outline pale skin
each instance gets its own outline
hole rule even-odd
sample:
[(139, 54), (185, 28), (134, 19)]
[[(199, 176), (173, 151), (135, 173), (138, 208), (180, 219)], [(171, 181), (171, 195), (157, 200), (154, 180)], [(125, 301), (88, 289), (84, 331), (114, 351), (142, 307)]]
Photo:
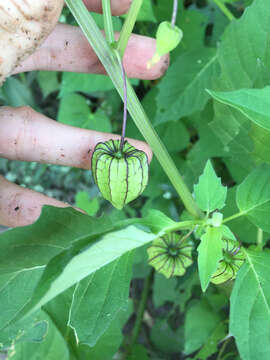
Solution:
[[(91, 168), (91, 155), (96, 143), (120, 137), (118, 135), (87, 130), (61, 124), (27, 107), (16, 108), (2, 107), (0, 111), (0, 157), (12, 160), (30, 161), (76, 167), (87, 170)], [(39, 48), (14, 70), (14, 73), (36, 70), (65, 71), (96, 73), (105, 73), (104, 69), (79, 28), (58, 24), (52, 32)], [(66, 207), (71, 205), (9, 182), (0, 176), (0, 224), (10, 227), (24, 226), (32, 223), (39, 218), (43, 204), (60, 207)], [(155, 40), (132, 34), (123, 60), (125, 69), (128, 76), (143, 79), (155, 79), (160, 77), (168, 67), (168, 57), (164, 56), (153, 68), (147, 70), (147, 63), (152, 57), (155, 51)], [(131, 0), (111, 0), (113, 14), (118, 15), (127, 11)], [(146, 143), (136, 140), (128, 139), (132, 145), (146, 152), (150, 160), (152, 157), (151, 150)], [(92, 11), (101, 12), (101, 0), (85, 0), (86, 6)]]

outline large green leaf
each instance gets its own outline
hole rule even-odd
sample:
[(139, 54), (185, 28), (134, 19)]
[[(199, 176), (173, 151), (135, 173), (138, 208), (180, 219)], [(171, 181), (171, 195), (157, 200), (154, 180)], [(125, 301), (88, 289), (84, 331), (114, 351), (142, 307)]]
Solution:
[(270, 114), (269, 110), (270, 106), (270, 85), (262, 89), (242, 89), (229, 92), (222, 92), (208, 91), (211, 96), (216, 100), (222, 103), (233, 107), (240, 111), (252, 121), (265, 129), (270, 130)]
[(110, 325), (120, 311), (126, 308), (128, 297), (132, 266), (133, 253), (126, 253), (121, 257), (107, 265), (101, 268), (77, 284), (73, 296), (72, 305), (70, 311), (69, 324), (75, 331), (77, 340), (81, 343), (88, 344), (92, 348)]
[(270, 357), (270, 270), (270, 257), (268, 252), (246, 251), (247, 260), (246, 264), (242, 266), (237, 276), (231, 297), (230, 324), (230, 333), (234, 336), (242, 359), (247, 360), (268, 360)]
[[(263, 87), (269, 83), (269, 73), (268, 69), (270, 64), (270, 50), (269, 46), (270, 32), (270, 13), (264, 10), (268, 7), (268, 0), (257, 0), (249, 7), (245, 11), (242, 17), (236, 21), (232, 21), (226, 30), (217, 51), (217, 56), (221, 69), (222, 76), (218, 81), (213, 89), (220, 91), (234, 91), (243, 88), (251, 88), (256, 86)], [(243, 114), (232, 108), (228, 109), (226, 105), (219, 103), (215, 103), (215, 120), (212, 127), (216, 134), (231, 153), (243, 153), (246, 162), (253, 149), (250, 137), (250, 122)]]
[[(70, 287), (104, 266), (119, 258), (124, 254), (153, 240), (157, 236), (150, 233), (146, 233), (132, 226), (125, 229), (110, 233), (101, 238), (97, 237), (87, 240), (83, 239), (69, 249), (64, 251), (49, 262), (35, 290), (31, 300), (25, 306), (16, 317), (16, 320), (23, 318), (38, 309), (52, 299)], [(99, 241), (93, 243), (94, 239)]]
[[(70, 208), (62, 209), (50, 207), (44, 207), (41, 216), (37, 222), (32, 225), (7, 231), (0, 236), (0, 267), (1, 303), (5, 310), (0, 313), (1, 336), (6, 332), (15, 337), (19, 330), (24, 330), (25, 323), (18, 322), (20, 328), (12, 329), (15, 323), (15, 318), (19, 318), (33, 310), (33, 307), (38, 308), (71, 286), (107, 264), (117, 259), (127, 252), (145, 244), (157, 236), (132, 227), (114, 233), (101, 239), (101, 235), (110, 232), (116, 227), (131, 224), (132, 220), (127, 223), (113, 223), (108, 216), (101, 218), (92, 218), (82, 214)], [(94, 241), (98, 241), (88, 248)], [(43, 271), (48, 263), (47, 270)], [(12, 335), (9, 329), (13, 330)]]
[(157, 96), (157, 100), (158, 108), (155, 120), (155, 124), (171, 121), (175, 121), (182, 117), (186, 116), (203, 109), (209, 98), (209, 93), (208, 95), (204, 88), (210, 88), (219, 71), (216, 54), (216, 50), (208, 48), (202, 48), (180, 55), (169, 69), (166, 75), (161, 81), (158, 86), (159, 92)]
[(42, 359), (51, 360), (70, 360), (68, 348), (65, 340), (60, 333), (52, 321), (44, 312), (40, 312), (38, 319), (45, 320), (48, 324), (48, 332), (46, 336), (44, 341), (40, 342), (29, 342), (19, 343), (15, 345), (15, 349), (10, 350), (11, 355), (14, 354), (14, 355), (10, 357), (14, 360), (38, 360)]
[(227, 188), (222, 185), (220, 179), (216, 175), (210, 160), (208, 160), (205, 167), (203, 174), (200, 176), (198, 184), (194, 186), (194, 190), (196, 202), (200, 208), (208, 213), (216, 209), (221, 209), (225, 206), (225, 202), (227, 194)]
[(222, 251), (223, 247), (222, 236), (222, 231), (221, 227), (214, 228), (208, 227), (206, 232), (201, 238), (201, 242), (198, 248), (198, 262), (199, 274), (202, 290), (206, 291), (210, 281), (211, 277), (216, 270), (218, 266), (218, 262), (222, 259), (223, 255)]
[(270, 209), (270, 165), (262, 165), (256, 169), (248, 175), (248, 177), (244, 180), (242, 184), (238, 186), (236, 197), (238, 207), (242, 214), (247, 216), (254, 224), (260, 228), (265, 231), (270, 232), (270, 223), (269, 219)]

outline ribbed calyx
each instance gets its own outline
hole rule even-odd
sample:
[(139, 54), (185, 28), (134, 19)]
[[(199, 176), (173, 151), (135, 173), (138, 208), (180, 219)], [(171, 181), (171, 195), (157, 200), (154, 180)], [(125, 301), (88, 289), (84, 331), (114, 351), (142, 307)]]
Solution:
[(192, 264), (192, 244), (186, 236), (182, 236), (178, 234), (173, 232), (157, 238), (153, 241), (152, 245), (147, 249), (149, 260), (149, 264), (153, 266), (158, 272), (162, 273), (165, 277), (169, 278), (175, 276), (181, 276), (185, 274), (186, 268)]
[(240, 245), (236, 241), (225, 240), (226, 244), (223, 253), (223, 259), (219, 263), (218, 267), (216, 271), (211, 278), (211, 282), (215, 284), (219, 284), (235, 279), (236, 275), (238, 271), (245, 261), (245, 255), (241, 249)]
[(118, 209), (122, 209), (124, 205), (137, 198), (144, 190), (148, 182), (149, 174), (149, 169), (147, 155), (142, 151), (137, 149), (125, 141), (121, 150), (120, 145), (120, 140), (110, 140), (103, 143), (98, 143), (95, 148), (92, 157), (92, 171), (94, 179), (100, 191), (104, 198), (112, 203), (112, 205)]

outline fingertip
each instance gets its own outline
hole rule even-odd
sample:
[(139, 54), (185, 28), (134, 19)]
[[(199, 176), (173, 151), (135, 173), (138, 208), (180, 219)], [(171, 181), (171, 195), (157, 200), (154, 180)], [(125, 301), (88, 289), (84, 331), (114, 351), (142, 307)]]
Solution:
[(146, 80), (154, 80), (162, 77), (167, 70), (169, 65), (169, 54), (163, 55), (158, 62), (153, 65), (154, 66), (149, 67), (149, 63), (153, 57), (156, 51), (156, 40), (145, 36), (137, 35), (133, 34), (130, 38), (128, 44), (123, 60), (125, 67), (129, 77), (133, 78), (138, 78)]

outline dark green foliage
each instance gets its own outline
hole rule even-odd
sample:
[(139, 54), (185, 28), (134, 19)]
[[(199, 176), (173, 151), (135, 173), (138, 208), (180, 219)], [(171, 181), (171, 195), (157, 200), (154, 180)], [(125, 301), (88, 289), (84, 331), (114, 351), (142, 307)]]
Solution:
[[(151, 162), (149, 183), (142, 195), (117, 211), (101, 197), (89, 171), (34, 163), (16, 162), (0, 159), (0, 173), (10, 180), (82, 208), (88, 215), (81, 214), (70, 208), (64, 209), (45, 207), (39, 220), (31, 226), (9, 230), (0, 234), (0, 349), (13, 360), (110, 360), (115, 359), (140, 360), (270, 360), (270, 261), (269, 241), (270, 234), (270, 23), (269, 0), (190, 0), (179, 2), (177, 25), (183, 32), (183, 40), (172, 53), (170, 67), (162, 79), (153, 81), (131, 81), (155, 129), (167, 148), (202, 214), (199, 220), (188, 214), (155, 156)], [(48, 72), (40, 72), (11, 76), (0, 90), (0, 104), (11, 106), (27, 105), (65, 124), (98, 131), (121, 133), (122, 103), (110, 79), (102, 75)], [(183, 256), (194, 259), (183, 263), (187, 269), (165, 269), (164, 275), (152, 268), (148, 262), (147, 252), (151, 254), (151, 244), (164, 253), (164, 258), (172, 255), (160, 239), (170, 239), (173, 233), (176, 240), (189, 235), (184, 244), (189, 246)], [(154, 36), (160, 22), (170, 20), (173, 0), (144, 0), (135, 28), (139, 34)], [(226, 244), (234, 257), (246, 258), (239, 270), (239, 261), (228, 276), (223, 271), (231, 260), (226, 255)], [(127, 127), (127, 137), (143, 140), (142, 136), (130, 118)], [(224, 4), (237, 19), (229, 21), (217, 3)], [(60, 21), (76, 25), (66, 7)], [(218, 272), (227, 282), (220, 284), (210, 283)], [(119, 32), (125, 16), (114, 19), (114, 28)], [(94, 15), (98, 26), (103, 27), (102, 15)]]

